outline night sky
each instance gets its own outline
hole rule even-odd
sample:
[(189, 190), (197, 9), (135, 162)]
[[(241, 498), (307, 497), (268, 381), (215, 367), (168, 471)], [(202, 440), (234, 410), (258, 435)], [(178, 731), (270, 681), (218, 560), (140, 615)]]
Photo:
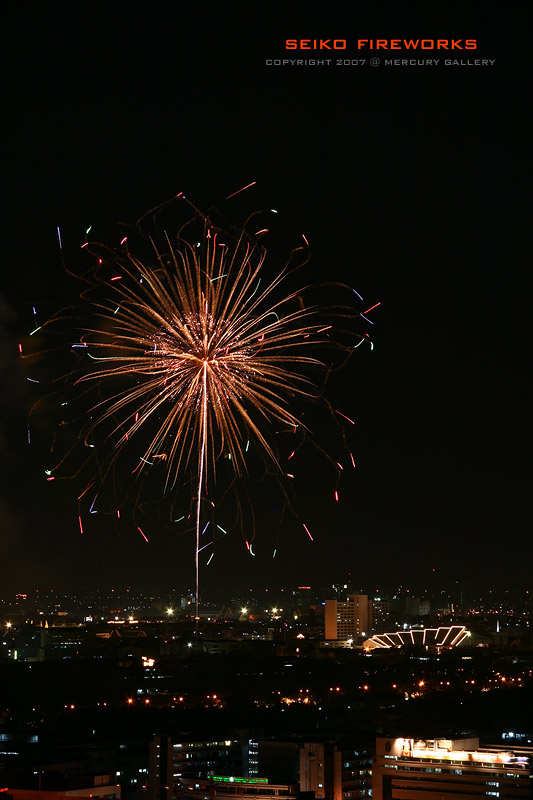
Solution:
[[(258, 184), (241, 196), (239, 209), (277, 208), (295, 241), (305, 232), (313, 253), (305, 278), (347, 281), (371, 304), (382, 302), (372, 315), (374, 351), (360, 349), (330, 387), (331, 400), (357, 423), (348, 432), (358, 469), (344, 475), (337, 504), (328, 483), (315, 475), (298, 487), (299, 508), (315, 533), (312, 544), (298, 524), (286, 524), (275, 560), (269, 522), (263, 519), (252, 558), (237, 532), (223, 541), (200, 579), (205, 589), (336, 582), (351, 575), (355, 585), (370, 589), (401, 584), (439, 589), (457, 581), (474, 588), (521, 586), (530, 582), (530, 458), (526, 457), (530, 411), (526, 243), (527, 99), (520, 5), (447, 9), (428, 18), (423, 7), (376, 4), (372, 15), (324, 13), (313, 21), (304, 5), (251, 4), (247, 13), (209, 2), (196, 12), (180, 6), (98, 17), (72, 7), (66, 15), (45, 7), (29, 20), (12, 16), (6, 29), (12, 42), (4, 67), (6, 208), (0, 309), (1, 415), (0, 555), (5, 589), (23, 592), (39, 587), (183, 585), (193, 579), (192, 540), (152, 526), (149, 545), (126, 519), (120, 529), (92, 517), (82, 538), (78, 530), (76, 483), (49, 484), (44, 473), (54, 415), (41, 415), (28, 447), (26, 415), (42, 388), (26, 380), (44, 367), (18, 358), (18, 345), (40, 320), (76, 299), (79, 287), (63, 273), (56, 231), (60, 226), (66, 264), (76, 272), (85, 229), (92, 224), (103, 236), (119, 221), (133, 222), (145, 211), (183, 191), (202, 209), (224, 205), (225, 196), (254, 180)], [(480, 48), (458, 57), (496, 59), (495, 66), (329, 67), (266, 67), (265, 58), (285, 58), (285, 38), (346, 37), (348, 58), (361, 57), (350, 44), (358, 38), (476, 37)], [(445, 58), (443, 54), (416, 52), (414, 58)]]

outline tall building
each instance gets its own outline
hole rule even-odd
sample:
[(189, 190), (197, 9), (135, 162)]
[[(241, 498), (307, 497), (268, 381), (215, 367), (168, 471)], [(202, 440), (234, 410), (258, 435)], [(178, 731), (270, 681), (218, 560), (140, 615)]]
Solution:
[(480, 747), (478, 738), (428, 740), (404, 738), (378, 738), (376, 744), (376, 755), (373, 768), (373, 800), (440, 800), (444, 798), (455, 798), (459, 800), (473, 800), (493, 798), (530, 798), (532, 794), (532, 779), (533, 747), (524, 747), (504, 751), (496, 746)]
[(206, 779), (214, 774), (241, 776), (243, 750), (240, 742), (233, 738), (222, 740), (215, 739), (208, 741), (176, 741), (167, 736), (154, 736), (150, 743), (149, 754), (149, 773), (147, 785), (147, 800), (170, 800), (182, 791), (187, 779)]
[(326, 600), (325, 611), (325, 640), (356, 640), (370, 632), (372, 624), (372, 602), (367, 595), (355, 594), (348, 596), (346, 601)]
[(300, 793), (313, 792), (316, 800), (357, 800), (371, 796), (371, 781), (372, 759), (370, 751), (365, 747), (353, 742), (315, 742), (302, 744), (300, 751)]
[(372, 633), (383, 633), (389, 630), (390, 626), (389, 620), (390, 616), (389, 601), (380, 597), (375, 597), (372, 601), (371, 609), (372, 613)]

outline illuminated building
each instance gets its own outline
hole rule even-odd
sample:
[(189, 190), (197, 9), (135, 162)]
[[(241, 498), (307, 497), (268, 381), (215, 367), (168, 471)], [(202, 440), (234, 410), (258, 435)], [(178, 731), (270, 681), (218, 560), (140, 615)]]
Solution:
[(475, 800), (479, 798), (531, 798), (533, 747), (503, 751), (496, 746), (480, 747), (478, 738), (456, 739), (435, 739), (429, 740), (402, 738), (378, 738), (376, 744), (376, 755), (373, 768), (373, 800), (440, 800), (444, 798), (455, 798), (459, 800)]
[(375, 597), (372, 601), (371, 610), (372, 617), (371, 622), (371, 628), (373, 633), (382, 633), (388, 630), (390, 627), (389, 616), (390, 618), (389, 601), (379, 597)]
[(317, 800), (355, 800), (371, 796), (371, 779), (372, 761), (370, 753), (366, 748), (346, 743), (327, 743), (318, 742), (303, 744), (300, 749), (300, 792), (312, 792)]
[(371, 630), (372, 620), (372, 604), (367, 595), (348, 595), (346, 602), (334, 600), (326, 600), (325, 609), (325, 640), (356, 640)]
[(464, 626), (459, 625), (435, 628), (420, 628), (397, 631), (389, 633), (375, 634), (363, 643), (363, 647), (370, 650), (377, 648), (423, 647), (428, 650), (438, 651), (455, 647), (468, 640), (471, 634)]
[(240, 775), (242, 771), (242, 747), (238, 739), (230, 738), (224, 740), (188, 741), (176, 741), (167, 736), (154, 736), (150, 743), (149, 754), (149, 774), (147, 786), (147, 800), (170, 800), (177, 795), (182, 793), (187, 782), (185, 779), (206, 779), (215, 773), (224, 773), (228, 775)]

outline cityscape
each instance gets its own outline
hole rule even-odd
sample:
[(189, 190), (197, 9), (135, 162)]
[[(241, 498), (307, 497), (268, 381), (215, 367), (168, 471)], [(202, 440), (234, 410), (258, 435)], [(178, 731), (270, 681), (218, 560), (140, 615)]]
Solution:
[(496, 786), (501, 797), (528, 797), (533, 743), (533, 641), (530, 590), (513, 589), (469, 598), (459, 585), (435, 594), (416, 595), (406, 586), (369, 594), (347, 580), (347, 584), (250, 589), (231, 597), (205, 597), (196, 618), (194, 593), (189, 589), (158, 592), (128, 587), (66, 595), (43, 589), (3, 597), (0, 614), (4, 621), (0, 654), (0, 729), (2, 780), (14, 798), (82, 796), (150, 799), (233, 797), (328, 798), (388, 797), (392, 787), (404, 785), (422, 791), (485, 793)]

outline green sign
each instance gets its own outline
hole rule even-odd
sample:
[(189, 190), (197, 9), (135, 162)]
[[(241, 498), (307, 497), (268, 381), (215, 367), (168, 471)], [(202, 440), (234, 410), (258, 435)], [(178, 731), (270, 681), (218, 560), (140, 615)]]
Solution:
[(262, 778), (249, 778), (239, 777), (217, 776), (211, 776), (211, 780), (218, 782), (230, 783), (249, 784), (268, 784), (268, 779)]

